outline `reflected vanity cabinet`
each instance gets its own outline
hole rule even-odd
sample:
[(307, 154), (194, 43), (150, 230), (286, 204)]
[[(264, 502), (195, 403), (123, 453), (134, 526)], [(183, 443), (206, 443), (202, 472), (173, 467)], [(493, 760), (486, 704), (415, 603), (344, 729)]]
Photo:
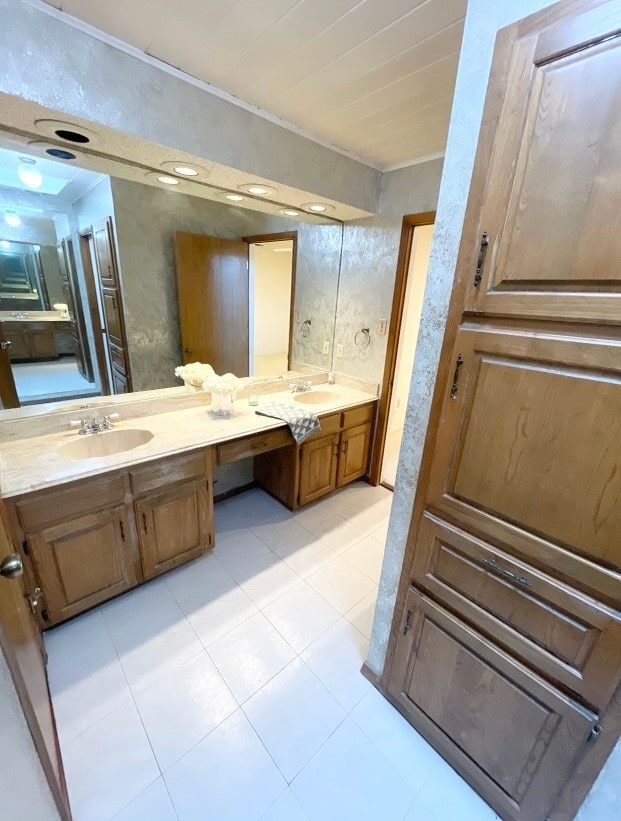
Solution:
[(6, 505), (16, 544), (21, 544), (27, 570), (43, 593), (39, 613), (43, 627), (64, 621), (143, 582), (201, 555), (213, 545), (214, 538), (211, 449), (201, 449), (58, 487), (7, 500)]
[(254, 477), (258, 484), (293, 510), (326, 495), (358, 478), (365, 476), (367, 472), (372, 439), (375, 403), (369, 403), (346, 411), (330, 414), (320, 417), (321, 430), (298, 447), (294, 444), (254, 457)]

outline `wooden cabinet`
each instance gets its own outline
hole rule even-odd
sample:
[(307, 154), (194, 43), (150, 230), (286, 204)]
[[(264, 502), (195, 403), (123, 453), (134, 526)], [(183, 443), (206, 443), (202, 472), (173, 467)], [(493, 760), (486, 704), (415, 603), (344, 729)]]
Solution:
[(202, 479), (178, 485), (164, 492), (153, 493), (135, 502), (135, 507), (142, 563), (145, 577), (149, 578), (169, 570), (186, 561), (196, 558), (203, 553), (206, 545), (211, 547), (213, 538), (210, 528), (209, 517), (208, 484)]
[(579, 752), (587, 743), (598, 722), (596, 715), (556, 689), (447, 611), (412, 588), (408, 594), (391, 676), (390, 693), (426, 736), (432, 733), (436, 744), (451, 763), (458, 761), (469, 777), (474, 778), (504, 817), (513, 817), (518, 813), (527, 818), (546, 817), (557, 794), (573, 770)]
[(66, 520), (28, 536), (28, 543), (39, 582), (45, 597), (45, 604), (51, 623), (57, 623), (122, 592), (136, 584), (137, 580), (127, 547), (131, 535), (127, 510), (123, 504), (109, 509)]
[(272, 452), (254, 456), (254, 481), (292, 509), (313, 501), (367, 474), (373, 429), (374, 403), (369, 403), (347, 411), (328, 414), (320, 417), (321, 430), (299, 446), (291, 445)]
[(45, 627), (63, 621), (144, 581), (198, 556), (214, 544), (211, 448), (163, 459), (124, 471), (118, 471), (51, 490), (28, 494), (7, 503), (16, 543), (23, 543), (27, 568), (31, 570), (43, 592), (44, 602), (41, 612)]
[(4, 333), (6, 340), (10, 342), (9, 354), (12, 361), (44, 359), (54, 359), (58, 357), (58, 351), (54, 330), (66, 327), (63, 325), (42, 321), (8, 321), (3, 322)]
[(620, 234), (614, 219), (621, 205), (611, 165), (621, 123), (621, 108), (616, 104), (621, 86), (621, 44), (618, 2), (592, 0), (582, 3), (561, 2), (504, 30), (498, 37), (456, 271), (456, 276), (415, 499), (382, 686), (407, 717), (506, 819), (573, 818), (621, 733), (621, 358), (619, 352)]
[(335, 490), (337, 485), (337, 468), (339, 457), (339, 434), (334, 434), (316, 439), (301, 446), (300, 463), (299, 496), (299, 504), (302, 505), (312, 501)]

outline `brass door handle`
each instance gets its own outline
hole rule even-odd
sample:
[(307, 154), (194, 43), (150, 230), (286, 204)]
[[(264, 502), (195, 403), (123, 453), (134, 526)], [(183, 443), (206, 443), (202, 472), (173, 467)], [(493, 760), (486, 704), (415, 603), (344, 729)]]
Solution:
[(27, 593), (25, 597), (30, 607), (32, 614), (36, 614), (38, 608), (41, 602), (41, 596), (42, 592), (40, 587), (36, 587), (33, 593), (28, 594)]
[(12, 553), (3, 560), (0, 564), (0, 575), (6, 578), (11, 579), (20, 578), (23, 574), (23, 563), (21, 557), (18, 553)]

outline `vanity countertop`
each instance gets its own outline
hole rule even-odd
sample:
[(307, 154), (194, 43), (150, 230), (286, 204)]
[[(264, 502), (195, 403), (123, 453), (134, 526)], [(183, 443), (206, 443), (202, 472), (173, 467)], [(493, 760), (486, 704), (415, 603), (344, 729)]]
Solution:
[[(58, 432), (13, 439), (0, 445), (0, 497), (6, 498), (67, 483), (205, 446), (210, 446), (264, 431), (285, 427), (285, 422), (255, 413), (256, 407), (249, 406), (246, 397), (236, 401), (234, 415), (228, 418), (213, 418), (209, 404), (137, 417), (124, 416), (114, 424), (114, 430), (148, 430), (154, 437), (147, 443), (130, 450), (103, 457), (80, 459), (64, 457), (58, 451), (69, 441), (88, 438), (79, 435), (76, 430), (67, 430), (60, 418)], [(350, 408), (377, 400), (377, 396), (342, 384), (317, 384), (313, 392), (330, 393), (330, 398), (326, 401), (310, 405), (299, 403), (300, 407), (309, 409), (320, 416)], [(275, 401), (297, 405), (290, 390), (260, 395), (260, 406)], [(105, 431), (92, 436), (107, 436)]]

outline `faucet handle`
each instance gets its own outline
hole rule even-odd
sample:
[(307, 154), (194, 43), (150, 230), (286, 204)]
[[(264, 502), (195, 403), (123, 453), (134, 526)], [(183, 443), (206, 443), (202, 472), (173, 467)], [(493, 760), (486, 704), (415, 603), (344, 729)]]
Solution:
[(69, 428), (82, 428), (87, 424), (87, 420), (85, 419), (81, 419), (83, 420), (73, 420), (69, 421)]
[(118, 421), (121, 417), (120, 413), (112, 413), (105, 416), (104, 419), (108, 421)]

